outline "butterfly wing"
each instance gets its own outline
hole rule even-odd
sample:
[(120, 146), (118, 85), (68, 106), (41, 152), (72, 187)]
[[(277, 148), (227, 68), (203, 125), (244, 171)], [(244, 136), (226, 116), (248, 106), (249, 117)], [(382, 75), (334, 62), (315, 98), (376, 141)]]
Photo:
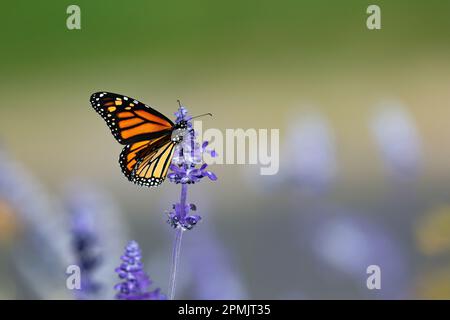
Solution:
[(140, 141), (126, 146), (121, 153), (119, 161), (122, 169), (122, 171), (129, 180), (141, 186), (158, 186), (163, 182), (167, 174), (173, 155), (175, 144), (171, 139), (170, 134), (147, 141)]
[(172, 121), (159, 112), (148, 106), (132, 98), (118, 94), (106, 92), (97, 92), (91, 96), (90, 101), (92, 106), (102, 117), (106, 122), (112, 133), (119, 143), (128, 145), (137, 142), (146, 141), (169, 134), (170, 135), (174, 125)]

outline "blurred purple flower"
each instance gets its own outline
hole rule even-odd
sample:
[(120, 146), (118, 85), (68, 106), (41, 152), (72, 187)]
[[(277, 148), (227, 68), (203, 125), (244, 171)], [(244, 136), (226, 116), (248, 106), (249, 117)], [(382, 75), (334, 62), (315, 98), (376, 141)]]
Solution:
[(74, 258), (73, 263), (79, 266), (81, 270), (81, 289), (74, 292), (76, 297), (80, 299), (108, 299), (112, 296), (114, 291), (111, 284), (111, 280), (114, 275), (114, 268), (116, 264), (116, 257), (123, 252), (123, 244), (126, 238), (126, 231), (117, 205), (110, 195), (99, 187), (92, 183), (78, 179), (74, 179), (67, 184), (64, 194), (64, 201), (71, 229), (72, 241), (72, 251)]
[(126, 246), (125, 253), (121, 256), (122, 264), (115, 270), (119, 277), (123, 281), (119, 283), (114, 287), (118, 292), (116, 295), (116, 299), (123, 300), (163, 300), (167, 298), (161, 293), (159, 288), (149, 292), (149, 287), (151, 286), (152, 282), (148, 276), (143, 270), (143, 265), (141, 261), (142, 258), (141, 251), (137, 242), (132, 241)]
[(46, 192), (41, 183), (20, 163), (13, 158), (5, 149), (0, 146), (0, 201), (4, 201), (12, 208), (20, 224), (21, 233), (14, 245), (14, 254), (10, 256), (14, 265), (12, 269), (17, 277), (17, 282), (24, 286), (23, 290), (30, 293), (32, 298), (45, 299), (57, 298), (62, 299), (70, 298), (69, 292), (62, 283), (65, 283), (66, 277), (64, 270), (74, 261), (70, 244), (70, 237), (65, 226), (62, 206)]
[(419, 172), (422, 157), (420, 137), (414, 121), (407, 109), (397, 102), (385, 102), (380, 105), (375, 115), (371, 121), (371, 129), (385, 165), (390, 174), (395, 178), (408, 179), (416, 177)]
[[(81, 199), (77, 196), (76, 201), (68, 201), (67, 205), (71, 220), (72, 244), (73, 252), (76, 259), (76, 264), (80, 267), (81, 273), (81, 289), (76, 291), (77, 298), (82, 299), (87, 299), (94, 298), (99, 292), (101, 288), (101, 284), (92, 277), (102, 261), (102, 257), (94, 224), (92, 212), (86, 207), (86, 199)], [(70, 199), (75, 200), (75, 198)]]
[(295, 121), (291, 123), (287, 131), (286, 146), (284, 159), (289, 160), (289, 165), (286, 164), (289, 169), (285, 176), (295, 184), (316, 192), (326, 190), (335, 180), (337, 168), (336, 159), (336, 151), (334, 135), (328, 123), (320, 113), (312, 112), (294, 117)]
[(97, 240), (95, 235), (85, 232), (82, 230), (72, 230), (73, 238), (73, 243), (74, 253), (77, 258), (77, 264), (80, 268), (81, 272), (81, 289), (79, 293), (77, 291), (78, 298), (83, 299), (89, 298), (90, 296), (98, 293), (101, 288), (100, 284), (92, 278), (92, 274), (101, 262), (102, 258), (97, 249)]
[(360, 283), (365, 283), (367, 277), (366, 270), (369, 265), (378, 265), (381, 269), (383, 280), (383, 290), (378, 293), (385, 298), (402, 298), (406, 294), (408, 283), (409, 270), (405, 258), (404, 250), (389, 231), (372, 221), (353, 215), (342, 214), (342, 212), (336, 212), (334, 217), (327, 217), (322, 221), (314, 220), (315, 227), (311, 238), (311, 243), (315, 252), (320, 259), (338, 271), (350, 276)]

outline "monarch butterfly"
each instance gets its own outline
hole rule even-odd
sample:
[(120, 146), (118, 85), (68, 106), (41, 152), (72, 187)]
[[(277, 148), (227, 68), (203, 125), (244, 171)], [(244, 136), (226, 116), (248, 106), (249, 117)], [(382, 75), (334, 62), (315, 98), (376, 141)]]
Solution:
[(155, 187), (163, 182), (167, 174), (176, 145), (182, 141), (184, 136), (189, 130), (187, 120), (182, 120), (174, 123), (164, 115), (150, 107), (132, 98), (118, 94), (106, 92), (93, 93), (90, 99), (91, 105), (103, 118), (117, 141), (125, 146), (120, 154), (119, 161), (122, 171), (129, 181), (142, 186)]

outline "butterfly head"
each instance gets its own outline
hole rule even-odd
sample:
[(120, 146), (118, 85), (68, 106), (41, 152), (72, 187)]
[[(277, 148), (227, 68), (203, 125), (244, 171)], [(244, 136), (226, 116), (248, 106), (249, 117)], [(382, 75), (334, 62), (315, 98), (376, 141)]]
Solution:
[(186, 134), (190, 131), (188, 121), (184, 120), (180, 120), (182, 121), (177, 122), (172, 133), (172, 135), (171, 140), (176, 143), (178, 143), (182, 142)]
[(184, 120), (182, 120), (178, 122), (175, 126), (176, 129), (186, 130), (188, 127), (188, 121)]

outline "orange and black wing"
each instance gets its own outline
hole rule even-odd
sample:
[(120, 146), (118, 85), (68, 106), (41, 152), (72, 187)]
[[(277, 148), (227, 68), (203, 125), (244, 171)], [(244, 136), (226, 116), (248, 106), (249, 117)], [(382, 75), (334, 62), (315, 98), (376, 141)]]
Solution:
[(118, 94), (105, 92), (97, 92), (92, 95), (90, 99), (91, 104), (95, 110), (99, 113), (106, 122), (112, 133), (119, 143), (128, 145), (134, 143), (142, 141), (146, 141), (169, 134), (170, 135), (174, 126), (173, 122), (161, 113), (146, 105), (132, 98)]
[(137, 142), (126, 146), (121, 153), (119, 161), (123, 172), (128, 179), (138, 185), (151, 187), (160, 185), (164, 181), (171, 163), (175, 145), (171, 138), (170, 134), (150, 140)]

